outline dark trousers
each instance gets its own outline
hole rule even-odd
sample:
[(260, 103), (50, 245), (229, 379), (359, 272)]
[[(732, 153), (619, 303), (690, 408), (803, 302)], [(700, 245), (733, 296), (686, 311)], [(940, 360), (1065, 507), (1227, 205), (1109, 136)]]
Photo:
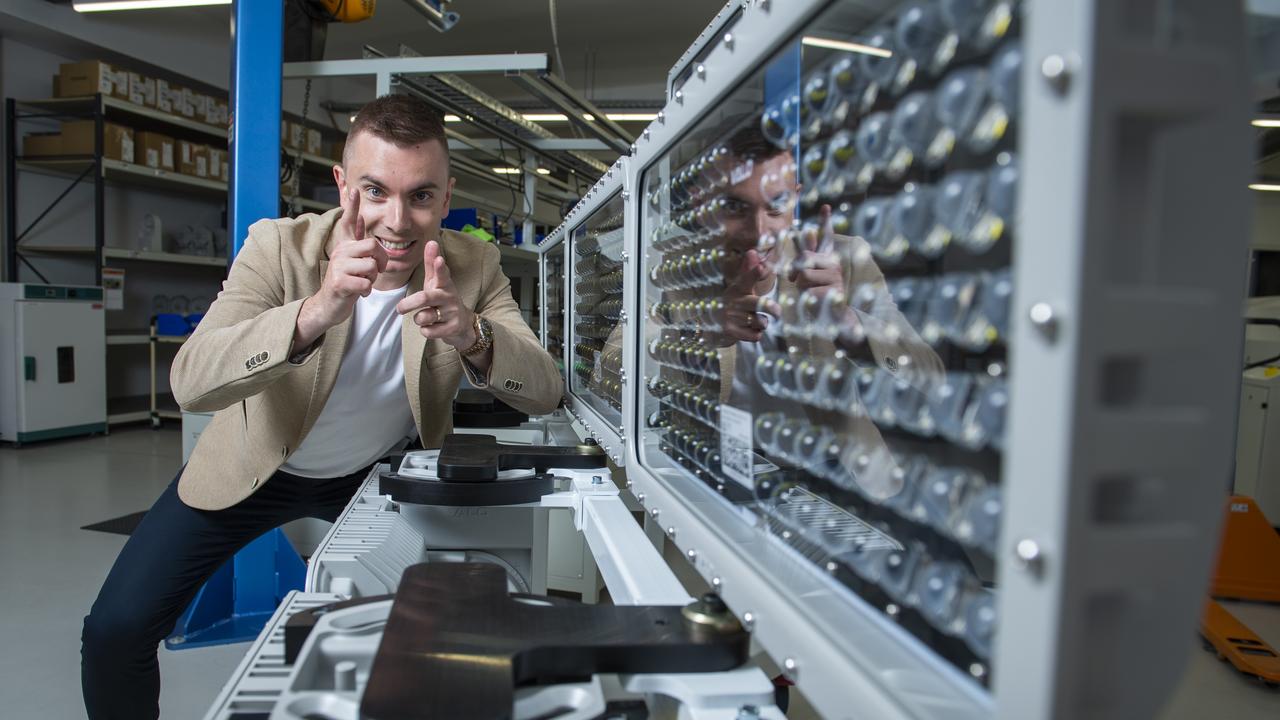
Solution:
[(157, 646), (172, 630), (198, 589), (224, 562), (257, 537), (285, 523), (308, 516), (334, 522), (368, 473), (367, 469), (345, 477), (326, 480), (309, 479), (278, 472), (254, 494), (236, 506), (216, 512), (191, 509), (177, 497), (177, 477), (154, 504), (122, 549), (84, 622), (82, 637), (82, 692), (90, 720), (158, 718), (160, 685)]

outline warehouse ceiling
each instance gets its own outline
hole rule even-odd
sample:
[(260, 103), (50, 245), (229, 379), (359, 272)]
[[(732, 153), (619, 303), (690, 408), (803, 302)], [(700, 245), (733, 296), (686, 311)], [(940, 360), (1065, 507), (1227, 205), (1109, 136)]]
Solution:
[[(725, 3), (721, 0), (555, 0), (558, 34), (564, 77), (576, 90), (605, 105), (631, 101), (651, 105), (660, 104), (669, 68)], [(419, 12), (403, 0), (381, 0), (372, 19), (358, 23), (329, 25), (325, 59), (359, 58), (365, 45), (396, 55), (403, 44), (424, 55), (453, 55), (507, 53), (546, 53), (555, 65), (549, 0), (454, 0), (449, 7), (462, 17), (454, 28), (444, 33), (434, 30)], [(217, 6), (94, 14), (94, 22), (125, 26), (149, 33), (171, 33), (179, 26), (186, 35), (200, 35), (210, 42), (228, 35), (230, 7)], [(503, 100), (531, 99), (503, 78), (479, 78), (474, 83)]]

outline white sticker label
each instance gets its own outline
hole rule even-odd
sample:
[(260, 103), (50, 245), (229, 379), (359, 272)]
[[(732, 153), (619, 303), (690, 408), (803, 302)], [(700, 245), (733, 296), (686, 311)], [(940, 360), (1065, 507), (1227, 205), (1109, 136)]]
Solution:
[(721, 408), (720, 426), (721, 432), (721, 463), (724, 474), (749, 489), (753, 489), (752, 455), (753, 427), (751, 414), (743, 410), (723, 404)]
[(1236, 513), (1247, 513), (1249, 510), (1249, 505), (1246, 503), (1232, 503), (1230, 507), (1231, 512)]

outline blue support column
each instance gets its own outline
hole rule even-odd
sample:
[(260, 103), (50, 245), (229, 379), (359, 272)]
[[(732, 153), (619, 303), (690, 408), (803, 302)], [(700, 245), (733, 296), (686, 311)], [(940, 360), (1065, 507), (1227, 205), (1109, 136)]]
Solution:
[(242, 248), (250, 225), (260, 219), (277, 217), (279, 213), (280, 141), (280, 123), (282, 114), (283, 0), (236, 0), (233, 7), (232, 37), (230, 159), (230, 215), (229, 230), (234, 241), (231, 257)]
[[(231, 119), (229, 141), (230, 190), (229, 200), (230, 264), (243, 246), (251, 223), (279, 215), (279, 201), (281, 92), (284, 0), (235, 0), (232, 15)], [(304, 585), (306, 567), (281, 530), (275, 529), (253, 541), (220, 568), (198, 592), (165, 642), (169, 650), (251, 640), (257, 636), (285, 594)]]

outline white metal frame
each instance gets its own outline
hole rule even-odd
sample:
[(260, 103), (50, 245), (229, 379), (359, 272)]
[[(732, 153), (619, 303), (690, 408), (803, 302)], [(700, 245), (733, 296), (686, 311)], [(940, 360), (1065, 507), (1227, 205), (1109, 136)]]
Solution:
[[(586, 401), (571, 391), (572, 372), (571, 367), (572, 349), (574, 345), (574, 321), (573, 284), (576, 256), (573, 247), (573, 231), (602, 206), (620, 195), (624, 203), (624, 250), (622, 256), (624, 276), (624, 307), (633, 291), (634, 255), (629, 239), (633, 233), (633, 217), (630, 213), (632, 193), (631, 161), (628, 156), (620, 157), (566, 217), (561, 226), (564, 230), (566, 251), (566, 323), (565, 342), (566, 386), (565, 405), (590, 436), (596, 440), (614, 463), (620, 465), (625, 462), (627, 436), (625, 403), (622, 422), (616, 425), (602, 416)], [(623, 350), (624, 364), (633, 351), (633, 339), (628, 319), (637, 317), (632, 309), (625, 309), (619, 323), (623, 328)], [(630, 397), (634, 374), (624, 368), (622, 398)]]
[[(978, 718), (1147, 717), (1157, 713), (1186, 658), (1215, 542), (1230, 459), (1238, 363), (1238, 323), (1247, 237), (1249, 154), (1244, 31), (1240, 9), (1205, 0), (1160, 7), (1143, 33), (1124, 20), (1122, 3), (1025, 0), (1023, 111), (1019, 142), (1023, 170), (1012, 347), (1017, 349), (1005, 466), (1006, 508), (1000, 553), (1001, 621), (989, 694), (851, 594), (841, 595), (802, 561), (782, 584), (761, 568), (785, 566), (787, 549), (748, 528), (700, 483), (679, 472), (656, 474), (639, 462), (640, 382), (630, 385), (628, 472), (633, 492), (820, 711), (833, 716)], [(637, 142), (632, 186), (639, 188), (640, 174), (830, 1), (755, 2)], [(628, 238), (635, 255), (643, 254), (634, 201), (628, 204)], [(629, 378), (639, 378), (636, 327), (625, 363)], [(628, 315), (640, 317), (635, 288), (627, 292)], [(1216, 238), (1212, 252), (1196, 244), (1204, 237)], [(1173, 28), (1196, 29), (1179, 38)], [(1196, 388), (1185, 387), (1194, 368)]]

